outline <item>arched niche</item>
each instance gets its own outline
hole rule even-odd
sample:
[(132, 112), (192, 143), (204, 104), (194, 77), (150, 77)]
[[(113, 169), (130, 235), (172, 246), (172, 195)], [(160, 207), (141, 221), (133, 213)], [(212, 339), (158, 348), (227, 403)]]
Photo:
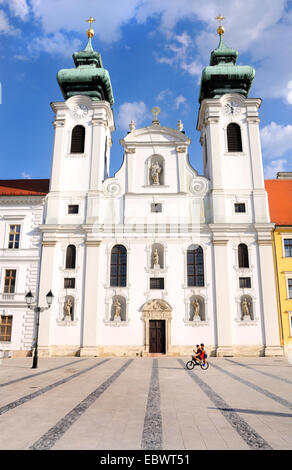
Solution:
[(67, 321), (74, 321), (75, 300), (74, 296), (70, 295), (67, 295), (65, 298), (63, 306), (63, 319)]
[(156, 154), (154, 154), (146, 160), (146, 185), (156, 186), (165, 185), (165, 162), (164, 158), (160, 155)]
[(206, 321), (205, 305), (205, 301), (203, 297), (198, 295), (194, 295), (190, 297), (189, 306), (189, 321)]
[(254, 316), (253, 301), (252, 297), (249, 295), (242, 295), (240, 299), (240, 319), (244, 321), (245, 320), (254, 320)]
[(110, 321), (125, 321), (127, 320), (126, 307), (126, 299), (121, 295), (117, 295), (113, 296), (112, 301), (110, 312)]
[[(160, 269), (164, 269), (164, 248), (162, 244), (158, 243), (154, 243), (151, 248), (151, 269), (160, 268)], [(158, 263), (156, 262), (158, 259)]]

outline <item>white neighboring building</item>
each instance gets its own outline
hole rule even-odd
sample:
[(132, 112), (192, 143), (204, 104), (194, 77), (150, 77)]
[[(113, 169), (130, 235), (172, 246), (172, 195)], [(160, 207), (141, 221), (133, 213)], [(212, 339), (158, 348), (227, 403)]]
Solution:
[[(242, 355), (281, 355), (275, 284), (270, 220), (263, 175), (258, 112), (261, 100), (247, 97), (253, 76), (253, 68), (236, 65), (237, 52), (226, 47), (220, 36), (220, 45), (211, 53), (211, 65), (203, 71), (198, 121), (204, 160), (204, 176), (199, 176), (188, 162), (188, 148), (190, 141), (184, 133), (180, 121), (177, 130), (163, 127), (156, 116), (147, 128), (137, 129), (131, 122), (129, 134), (121, 141), (125, 157), (120, 169), (113, 178), (108, 178), (110, 157), (111, 135), (114, 130), (112, 90), (108, 73), (102, 66), (100, 55), (91, 48), (91, 37), (85, 50), (74, 54), (76, 69), (59, 71), (58, 79), (65, 101), (53, 103), (55, 134), (50, 190), (47, 196), (44, 222), (39, 226), (42, 236), (39, 299), (45, 305), (45, 294), (51, 289), (55, 297), (51, 309), (41, 313), (39, 337), (39, 354), (44, 356), (57, 355), (145, 355), (155, 353), (174, 355), (190, 355), (195, 344), (204, 342), (210, 354), (221, 356)], [(222, 78), (226, 73), (228, 67), (229, 82)]]
[(33, 311), (27, 309), (24, 295), (30, 288), (34, 293), (38, 291), (38, 281), (41, 245), (41, 233), (38, 229), (42, 222), (45, 197), (49, 187), (49, 180), (0, 180), (0, 187), (0, 350), (7, 352), (13, 351), (13, 355), (25, 355), (30, 354), (34, 336), (35, 320)]

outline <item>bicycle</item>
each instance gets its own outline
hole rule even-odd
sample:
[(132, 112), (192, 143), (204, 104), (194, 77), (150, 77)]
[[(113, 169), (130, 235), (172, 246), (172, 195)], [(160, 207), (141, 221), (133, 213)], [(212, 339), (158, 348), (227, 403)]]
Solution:
[(200, 365), (201, 369), (206, 370), (208, 369), (209, 365), (208, 361), (203, 362), (199, 362), (197, 359), (192, 357), (192, 359), (186, 363), (186, 367), (188, 370), (192, 370), (195, 366)]

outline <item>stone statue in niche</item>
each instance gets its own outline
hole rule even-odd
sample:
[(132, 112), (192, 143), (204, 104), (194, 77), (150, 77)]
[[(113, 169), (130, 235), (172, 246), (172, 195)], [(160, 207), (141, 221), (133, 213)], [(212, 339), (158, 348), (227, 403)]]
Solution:
[(247, 298), (243, 298), (243, 299), (241, 303), (241, 309), (243, 317), (243, 320), (250, 320), (251, 318), (250, 313), (250, 309), (251, 303), (247, 301), (249, 300)]
[(153, 162), (151, 166), (151, 174), (152, 184), (155, 185), (160, 185), (160, 179), (159, 179), (162, 169), (158, 163), (157, 161), (155, 162)]
[(118, 299), (116, 299), (113, 305), (114, 305), (114, 321), (121, 321), (121, 304)]
[(200, 310), (200, 304), (197, 298), (195, 298), (192, 303), (193, 311), (193, 321), (200, 321), (200, 314), (199, 316)]
[(65, 319), (66, 321), (71, 320), (71, 309), (73, 305), (70, 299), (67, 299), (64, 304)]
[(153, 257), (153, 264), (154, 268), (160, 268), (159, 257), (158, 251), (157, 248), (154, 250)]

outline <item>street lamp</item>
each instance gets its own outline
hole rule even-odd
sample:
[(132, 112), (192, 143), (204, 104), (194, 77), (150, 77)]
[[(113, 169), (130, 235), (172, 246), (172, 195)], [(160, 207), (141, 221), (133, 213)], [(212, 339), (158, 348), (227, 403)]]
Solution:
[(32, 369), (33, 368), (37, 368), (38, 362), (38, 343), (39, 321), (39, 316), (40, 312), (42, 312), (50, 308), (52, 304), (54, 296), (53, 296), (51, 289), (46, 296), (46, 300), (48, 305), (47, 307), (39, 307), (36, 303), (32, 303), (34, 302), (34, 297), (31, 291), (28, 292), (25, 296), (26, 303), (28, 308), (33, 309), (35, 313), (36, 311), (37, 316), (36, 329), (36, 335), (34, 352)]

